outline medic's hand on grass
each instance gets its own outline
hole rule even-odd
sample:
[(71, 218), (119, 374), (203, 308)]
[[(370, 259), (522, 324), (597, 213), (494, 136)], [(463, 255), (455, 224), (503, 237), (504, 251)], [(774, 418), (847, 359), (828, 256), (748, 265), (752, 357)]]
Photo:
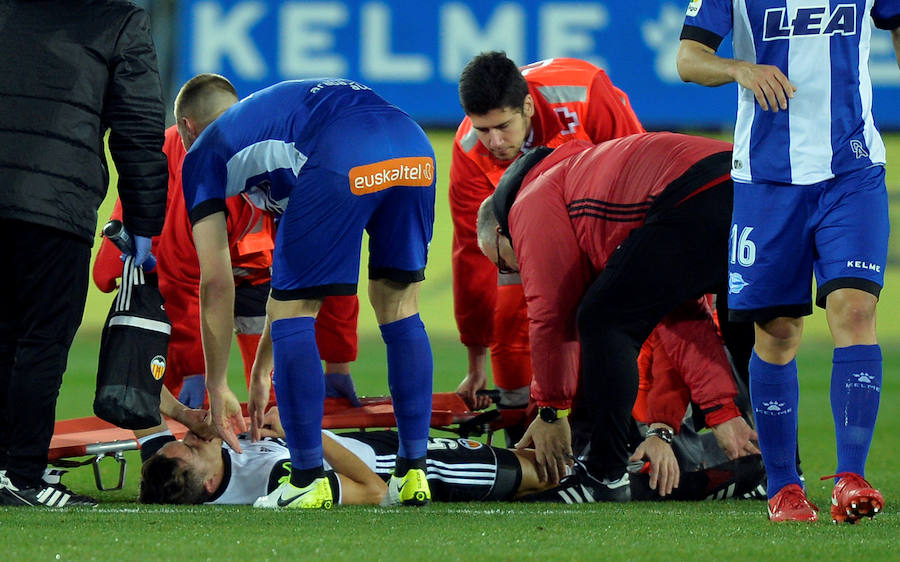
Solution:
[(671, 445), (656, 436), (651, 436), (641, 443), (629, 460), (633, 461), (650, 460), (650, 477), (649, 482), (650, 488), (656, 490), (661, 497), (671, 494), (674, 488), (678, 487), (680, 476), (678, 463)]
[(761, 454), (755, 442), (759, 442), (757, 434), (746, 422), (743, 418), (738, 416), (720, 424), (711, 429), (720, 447), (725, 453), (729, 460), (733, 460), (737, 458), (754, 454)]
[(522, 439), (514, 446), (518, 449), (526, 448), (533, 444), (535, 452), (535, 467), (540, 481), (556, 485), (566, 473), (566, 468), (573, 466), (571, 442), (571, 432), (567, 416), (552, 423), (546, 423), (538, 417), (531, 423)]
[(214, 425), (220, 437), (237, 453), (243, 453), (237, 438), (238, 433), (246, 432), (247, 428), (239, 401), (231, 390), (226, 387), (221, 389), (209, 389), (210, 413)]

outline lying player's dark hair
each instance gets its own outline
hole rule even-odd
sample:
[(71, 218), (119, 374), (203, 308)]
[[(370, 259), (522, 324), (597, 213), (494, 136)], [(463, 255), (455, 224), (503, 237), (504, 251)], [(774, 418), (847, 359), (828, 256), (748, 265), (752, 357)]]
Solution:
[(207, 501), (210, 495), (205, 488), (202, 481), (193, 470), (178, 460), (156, 453), (143, 464), (142, 469), (139, 502), (146, 504), (199, 504)]
[(529, 92), (527, 83), (516, 64), (506, 56), (505, 52), (493, 51), (479, 54), (466, 65), (461, 74), (459, 81), (459, 98), (464, 111), (467, 115), (484, 115), (492, 110), (508, 108), (519, 111), (523, 108), (525, 99)]

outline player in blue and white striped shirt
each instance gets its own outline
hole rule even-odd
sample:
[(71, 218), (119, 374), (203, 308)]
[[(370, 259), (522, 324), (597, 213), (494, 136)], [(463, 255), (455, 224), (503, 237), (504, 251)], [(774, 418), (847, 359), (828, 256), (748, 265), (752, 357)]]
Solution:
[[(388, 379), (400, 433), (397, 468), (388, 488), (392, 501), (412, 506), (427, 503), (429, 495), (424, 469), (431, 401), (433, 362), (428, 335), (418, 314), (417, 297), (424, 272), (434, 219), (435, 173), (433, 149), (423, 130), (405, 113), (358, 82), (337, 78), (281, 82), (241, 100), (222, 92), (223, 77), (209, 74), (193, 78), (181, 88), (175, 104), (176, 123), (187, 148), (182, 170), (183, 190), (201, 270), (200, 311), (211, 415), (221, 436), (238, 452), (242, 451), (233, 429), (245, 430), (242, 411), (226, 380), (234, 290), (225, 226), (225, 198), (245, 191), (256, 206), (281, 214), (275, 243), (266, 329), (253, 367), (248, 410), (256, 430), (269, 397), (269, 374), (274, 361), (276, 395), (281, 408), (292, 465), (291, 476), (263, 507), (330, 507), (329, 483), (323, 473), (321, 431), (325, 385), (314, 329), (315, 317), (325, 296), (356, 294), (363, 230), (369, 233), (369, 294), (387, 349)], [(190, 118), (201, 113), (208, 119)]]
[[(877, 27), (891, 30), (895, 49), (900, 57), (900, 0), (692, 0), (687, 9), (677, 67), (683, 80), (709, 86), (738, 82), (738, 106), (732, 175), (736, 185), (730, 247), (730, 319), (756, 322), (756, 347), (750, 363), (751, 397), (768, 478), (769, 516), (773, 521), (817, 519), (816, 508), (808, 501), (796, 468), (798, 382), (795, 358), (802, 330), (802, 317), (812, 312), (811, 275), (814, 271), (818, 287), (816, 304), (825, 308), (835, 345), (830, 398), (836, 426), (838, 464), (831, 519), (852, 522), (875, 515), (883, 506), (883, 497), (863, 477), (880, 399), (882, 358), (875, 331), (876, 303), (883, 283), (889, 230), (887, 195), (884, 180), (885, 149), (872, 117), (872, 91), (868, 68), (871, 17)], [(729, 31), (733, 39), (734, 59), (721, 58), (714, 53)]]

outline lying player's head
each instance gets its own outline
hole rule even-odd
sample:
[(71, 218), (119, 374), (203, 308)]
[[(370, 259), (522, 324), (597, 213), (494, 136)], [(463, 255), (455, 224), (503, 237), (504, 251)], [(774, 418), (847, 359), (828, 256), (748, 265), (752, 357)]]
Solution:
[(515, 63), (502, 52), (493, 51), (480, 54), (467, 64), (460, 75), (459, 86), (460, 101), (465, 113), (470, 119), (479, 139), (494, 156), (501, 160), (511, 160), (517, 156), (531, 128), (531, 118), (535, 111), (534, 101), (528, 90), (528, 84)]
[(189, 431), (182, 440), (169, 442), (143, 464), (142, 469), (139, 502), (150, 504), (199, 504), (208, 500), (216, 489), (220, 481), (217, 477), (223, 466), (221, 447), (221, 439), (206, 441)]
[(228, 108), (238, 101), (237, 93), (233, 85), (223, 76), (216, 74), (204, 73), (193, 77), (183, 85), (176, 98), (174, 111), (177, 129), (186, 149), (190, 147), (203, 130)]

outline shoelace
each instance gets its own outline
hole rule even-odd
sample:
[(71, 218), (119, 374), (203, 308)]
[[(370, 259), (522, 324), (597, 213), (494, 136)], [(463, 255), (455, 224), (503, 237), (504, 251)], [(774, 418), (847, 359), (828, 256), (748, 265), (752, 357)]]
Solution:
[(841, 472), (835, 474), (821, 477), (820, 480), (826, 480), (836, 478), (840, 479), (845, 478), (852, 478), (860, 481), (859, 483), (864, 485), (867, 487), (871, 487), (868, 483), (864, 478), (857, 474), (852, 472)]
[(801, 488), (797, 487), (798, 488), (792, 488), (788, 490), (782, 495), (780, 505), (782, 506), (786, 506), (790, 508), (801, 508), (808, 505), (816, 511), (820, 511), (817, 505), (810, 501)]

